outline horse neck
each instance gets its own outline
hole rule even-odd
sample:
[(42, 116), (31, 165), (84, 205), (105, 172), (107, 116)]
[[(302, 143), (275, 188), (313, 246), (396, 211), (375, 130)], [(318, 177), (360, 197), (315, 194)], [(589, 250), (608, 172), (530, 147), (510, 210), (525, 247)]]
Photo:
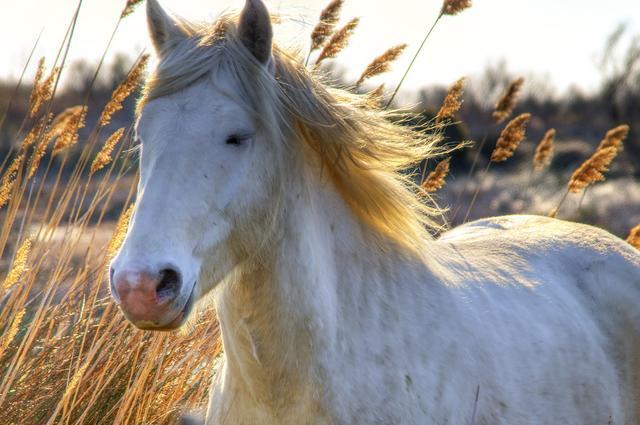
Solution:
[(357, 220), (331, 185), (317, 177), (307, 177), (306, 181), (288, 192), (290, 212), (284, 219), (285, 231), (280, 241), (273, 246), (270, 255), (264, 265), (245, 272), (241, 279), (224, 287), (217, 304), (225, 351), (227, 372), (237, 391), (246, 393), (263, 404), (277, 403), (278, 399), (291, 401), (308, 396), (308, 391), (315, 387), (312, 382), (322, 374), (318, 367), (333, 352), (332, 348), (341, 324), (350, 320), (344, 316), (362, 314), (351, 306), (354, 298), (380, 287), (398, 276), (392, 276), (395, 269), (404, 267), (399, 263), (402, 257), (392, 243), (381, 247), (380, 237), (375, 237), (367, 227)]

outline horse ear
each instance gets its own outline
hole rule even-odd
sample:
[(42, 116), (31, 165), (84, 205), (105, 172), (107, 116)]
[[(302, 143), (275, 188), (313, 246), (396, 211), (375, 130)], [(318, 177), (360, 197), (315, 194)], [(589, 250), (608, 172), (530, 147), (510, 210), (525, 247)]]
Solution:
[(147, 19), (150, 36), (153, 44), (157, 53), (160, 54), (170, 46), (187, 37), (174, 20), (161, 6), (157, 0), (147, 0)]
[(240, 39), (244, 45), (261, 63), (266, 64), (270, 61), (272, 53), (272, 48), (273, 32), (270, 15), (265, 5), (262, 0), (246, 0), (245, 6), (241, 13), (239, 22), (238, 31)]

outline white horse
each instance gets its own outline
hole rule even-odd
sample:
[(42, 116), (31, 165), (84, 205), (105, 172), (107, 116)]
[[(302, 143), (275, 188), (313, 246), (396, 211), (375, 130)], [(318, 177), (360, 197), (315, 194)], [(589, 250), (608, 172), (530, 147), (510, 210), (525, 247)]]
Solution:
[(639, 424), (640, 344), (640, 255), (620, 239), (593, 227), (540, 217), (514, 216), (482, 220), (456, 228), (435, 241), (428, 233), (430, 218), (436, 212), (426, 207), (400, 171), (436, 153), (433, 141), (409, 128), (392, 123), (370, 98), (328, 88), (297, 59), (272, 46), (271, 19), (261, 0), (248, 0), (240, 16), (222, 16), (213, 26), (197, 25), (168, 16), (154, 0), (148, 0), (148, 22), (159, 60), (141, 103), (137, 132), (142, 147), (137, 205), (126, 240), (112, 267), (112, 292), (126, 317), (141, 329), (164, 330), (181, 327), (195, 303), (212, 295), (222, 331), (224, 356), (211, 388), (207, 424), (470, 424)]

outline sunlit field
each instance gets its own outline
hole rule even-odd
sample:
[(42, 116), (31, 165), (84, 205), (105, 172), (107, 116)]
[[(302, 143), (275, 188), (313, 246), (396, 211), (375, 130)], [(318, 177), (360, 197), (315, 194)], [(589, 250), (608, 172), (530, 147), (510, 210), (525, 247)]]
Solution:
[[(206, 409), (212, 373), (223, 348), (213, 308), (200, 310), (194, 325), (175, 333), (143, 332), (127, 322), (110, 296), (108, 266), (123, 241), (134, 206), (138, 176), (138, 149), (134, 134), (135, 105), (153, 60), (148, 51), (112, 67), (113, 85), (99, 77), (111, 63), (84, 64), (84, 84), (71, 89), (58, 83), (64, 74), (80, 70), (66, 62), (83, 2), (69, 19), (66, 39), (45, 58), (29, 57), (30, 64), (38, 63), (37, 75), (23, 75), (19, 81), (1, 84), (0, 101), (0, 424), (175, 424), (183, 413)], [(369, 108), (404, 111), (406, 122), (440, 137), (447, 153), (436, 161), (419, 163), (409, 170), (420, 187), (425, 201), (442, 206), (442, 230), (482, 217), (514, 213), (546, 215), (600, 226), (640, 247), (640, 193), (638, 159), (640, 151), (640, 44), (622, 45), (615, 33), (605, 46), (613, 71), (603, 72), (603, 90), (596, 95), (558, 99), (538, 97), (526, 78), (493, 69), (493, 76), (482, 81), (452, 75), (451, 86), (425, 89), (411, 107), (398, 101), (403, 86), (380, 85), (376, 78), (398, 65), (398, 58), (418, 59), (428, 52), (428, 38), (397, 46), (381, 46), (380, 53), (355, 81), (347, 81), (333, 62), (358, 29), (358, 18), (340, 15), (342, 0), (329, 3), (310, 37), (310, 47), (300, 59), (335, 83), (365, 97)], [(457, 16), (473, 5), (468, 1), (445, 1), (439, 16), (425, 18), (426, 30), (454, 24)], [(126, 20), (140, 6), (141, 0), (128, 0), (119, 19)]]

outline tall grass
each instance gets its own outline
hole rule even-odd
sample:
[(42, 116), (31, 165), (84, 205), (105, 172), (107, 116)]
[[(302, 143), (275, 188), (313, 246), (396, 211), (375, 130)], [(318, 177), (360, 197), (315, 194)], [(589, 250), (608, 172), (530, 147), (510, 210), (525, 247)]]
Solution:
[[(0, 169), (0, 414), (1, 424), (146, 423), (174, 423), (180, 410), (205, 405), (213, 364), (221, 351), (214, 312), (203, 312), (189, 335), (147, 333), (137, 330), (124, 319), (110, 298), (107, 275), (108, 263), (120, 244), (126, 231), (137, 180), (134, 148), (130, 128), (120, 128), (109, 137), (104, 134), (110, 119), (139, 84), (144, 60), (140, 60), (106, 106), (98, 124), (78, 141), (78, 131), (84, 126), (87, 105), (79, 105), (64, 111), (52, 121), (56, 91), (80, 6), (80, 2), (48, 76), (42, 61), (31, 100), (31, 107), (18, 136), (20, 142)], [(137, 2), (128, 1), (118, 22), (129, 14)]]

